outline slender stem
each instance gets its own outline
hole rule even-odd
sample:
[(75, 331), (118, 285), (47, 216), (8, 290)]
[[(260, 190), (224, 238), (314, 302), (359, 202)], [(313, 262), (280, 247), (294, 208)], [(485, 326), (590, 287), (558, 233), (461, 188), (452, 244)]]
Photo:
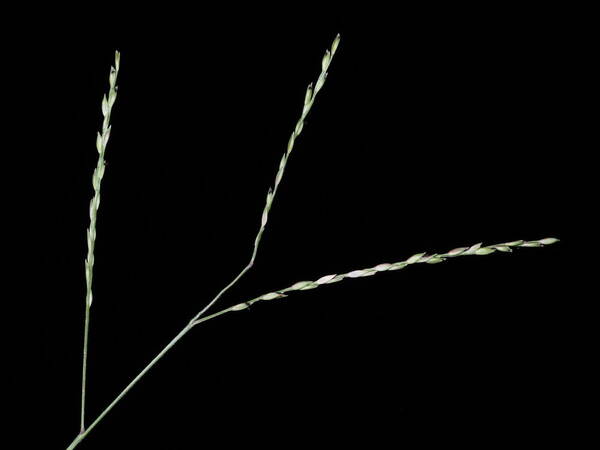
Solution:
[(82, 364), (82, 380), (81, 403), (81, 415), (80, 432), (85, 432), (85, 401), (86, 397), (87, 365), (87, 360), (89, 332), (90, 313), (90, 309), (89, 304), (86, 303), (85, 313), (84, 334), (84, 340)]
[(252, 255), (250, 261), (234, 279), (234, 280), (223, 289), (193, 318), (191, 322), (195, 322), (229, 289), (251, 268), (255, 260), (260, 242), (268, 220), (268, 216), (278, 189), (280, 183), (283, 177), (290, 153), (293, 149), (295, 140), (300, 136), (304, 126), (304, 122), (314, 103), (317, 95), (324, 85), (329, 67), (338, 46), (340, 38), (338, 33), (331, 47), (331, 51), (327, 50), (322, 62), (322, 70), (313, 88), (312, 82), (308, 87), (305, 96), (303, 109), (300, 117), (297, 122), (288, 142), (287, 149), (281, 160), (278, 171), (275, 178), (274, 187), (269, 189), (266, 202), (262, 216), (261, 225), (255, 239)]
[(191, 325), (198, 320), (224, 293), (234, 285), (235, 285), (240, 278), (252, 267), (256, 255), (257, 247), (255, 247), (251, 260), (245, 268), (224, 288), (197, 314), (194, 316), (190, 322)]
[(229, 289), (236, 284), (239, 279), (253, 266), (257, 253), (259, 244), (264, 230), (262, 227), (259, 231), (255, 240), (255, 244), (251, 258), (249, 262), (239, 274), (225, 287), (198, 313), (194, 316), (190, 322), (192, 324), (199, 323), (198, 319)]
[(227, 308), (220, 311), (206, 316), (199, 319), (195, 322), (191, 321), (151, 360), (148, 364), (121, 392), (99, 415), (86, 429), (82, 429), (66, 450), (73, 450), (88, 434), (132, 388), (172, 347), (197, 324), (204, 322), (217, 317), (230, 311), (232, 308)]
[[(87, 435), (130, 390), (168, 351), (186, 334), (192, 329), (192, 325), (189, 324), (181, 330), (148, 364), (121, 392), (100, 414), (88, 427), (79, 434), (67, 448), (67, 450), (73, 450)], [(205, 318), (208, 319), (210, 315)]]
[(67, 448), (67, 450), (71, 450), (77, 447), (80, 442), (84, 439), (87, 433), (80, 433)]
[(201, 323), (217, 317), (224, 314), (232, 311), (232, 307), (229, 307), (209, 315), (200, 318), (191, 324), (193, 326), (192, 327)]

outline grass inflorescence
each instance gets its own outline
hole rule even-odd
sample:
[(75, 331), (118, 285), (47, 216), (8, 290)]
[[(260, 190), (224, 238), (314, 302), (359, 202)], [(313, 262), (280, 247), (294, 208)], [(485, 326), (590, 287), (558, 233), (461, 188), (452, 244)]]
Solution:
[(295, 143), (302, 132), (306, 119), (326, 81), (329, 68), (340, 43), (339, 33), (321, 59), (321, 71), (316, 81), (306, 88), (302, 110), (288, 141), (286, 150), (280, 161), (273, 185), (268, 191), (260, 222), (259, 229), (255, 238), (250, 260), (240, 273), (197, 313), (183, 328), (129, 383), (86, 428), (85, 421), (86, 369), (90, 311), (93, 297), (92, 287), (97, 218), (100, 202), (100, 189), (106, 166), (104, 157), (111, 130), (110, 115), (117, 96), (116, 81), (120, 66), (120, 52), (115, 52), (115, 65), (111, 68), (109, 78), (109, 93), (103, 97), (102, 104), (103, 123), (101, 131), (97, 134), (96, 145), (99, 156), (93, 176), (94, 195), (90, 203), (90, 225), (87, 231), (88, 254), (85, 262), (86, 288), (84, 342), (82, 380), (81, 428), (79, 433), (66, 449), (74, 449), (89, 433), (121, 400), (127, 393), (172, 347), (196, 325), (230, 312), (240, 311), (257, 302), (280, 299), (295, 291), (303, 291), (338, 282), (348, 278), (359, 278), (371, 276), (378, 273), (399, 270), (414, 264), (437, 264), (458, 256), (482, 256), (497, 252), (512, 252), (515, 248), (540, 247), (558, 242), (557, 238), (548, 238), (530, 241), (521, 240), (485, 246), (480, 243), (467, 247), (456, 248), (444, 253), (418, 253), (396, 263), (383, 263), (373, 267), (355, 270), (346, 273), (324, 275), (315, 280), (297, 282), (286, 288), (269, 292), (211, 314), (204, 314), (253, 266), (262, 237), (265, 231), (271, 209)]

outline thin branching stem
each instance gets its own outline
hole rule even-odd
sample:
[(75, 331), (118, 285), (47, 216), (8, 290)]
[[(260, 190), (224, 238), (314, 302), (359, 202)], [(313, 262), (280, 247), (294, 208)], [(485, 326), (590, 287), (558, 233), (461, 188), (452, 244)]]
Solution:
[(297, 122), (288, 142), (287, 149), (280, 162), (279, 169), (276, 175), (273, 189), (269, 188), (259, 230), (255, 238), (253, 250), (250, 261), (234, 279), (233, 281), (224, 288), (191, 320), (192, 323), (196, 321), (217, 302), (224, 293), (237, 283), (238, 280), (253, 266), (263, 234), (265, 230), (268, 219), (269, 212), (281, 181), (283, 177), (289, 156), (294, 146), (295, 141), (301, 133), (304, 125), (305, 120), (313, 105), (318, 93), (322, 88), (327, 77), (329, 67), (340, 42), (340, 35), (338, 34), (332, 44), (323, 57), (321, 67), (321, 72), (314, 85), (310, 83), (306, 90), (302, 112), (300, 117)]
[[(381, 272), (400, 270), (410, 265), (423, 263), (432, 264), (437, 264), (451, 258), (474, 255), (479, 256), (488, 255), (497, 251), (502, 252), (511, 252), (516, 248), (540, 247), (553, 244), (560, 241), (554, 237), (531, 241), (520, 240), (482, 247), (480, 243), (467, 247), (460, 247), (441, 254), (434, 254), (418, 253), (402, 261), (394, 263), (384, 263), (370, 268), (355, 270), (346, 273), (325, 275), (314, 281), (299, 281), (286, 288), (267, 293), (230, 307), (213, 314), (210, 318), (229, 312), (242, 310), (259, 301), (269, 301), (286, 297), (288, 292), (314, 289), (326, 284), (332, 284), (348, 278), (360, 278), (374, 275)], [(203, 317), (191, 324), (196, 325), (203, 322)]]
[(87, 375), (87, 358), (88, 348), (89, 332), (90, 312), (90, 308), (86, 305), (85, 311), (84, 334), (82, 372), (81, 397), (80, 425), (80, 432), (85, 431), (85, 403), (86, 397)]
[(80, 433), (67, 449), (68, 450), (75, 448), (88, 434), (129, 391), (167, 352), (192, 328), (189, 324), (181, 330), (150, 362), (126, 387), (99, 415), (85, 430)]

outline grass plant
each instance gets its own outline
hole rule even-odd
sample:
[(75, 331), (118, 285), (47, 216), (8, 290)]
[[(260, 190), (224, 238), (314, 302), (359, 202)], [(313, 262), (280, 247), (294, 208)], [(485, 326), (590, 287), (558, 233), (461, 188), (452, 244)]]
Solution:
[(90, 225), (87, 232), (88, 252), (85, 263), (86, 287), (81, 400), (81, 425), (79, 433), (66, 449), (74, 449), (103, 419), (159, 360), (181, 339), (195, 326), (230, 312), (240, 311), (257, 302), (277, 300), (287, 296), (292, 292), (314, 289), (326, 284), (336, 283), (348, 278), (360, 278), (374, 275), (380, 272), (399, 270), (415, 264), (437, 264), (461, 256), (483, 256), (498, 252), (510, 252), (519, 248), (539, 247), (556, 243), (559, 239), (547, 238), (530, 241), (521, 240), (484, 246), (480, 243), (466, 247), (461, 247), (442, 253), (418, 253), (396, 263), (383, 263), (373, 267), (354, 270), (346, 273), (325, 275), (313, 281), (299, 281), (286, 288), (269, 292), (207, 315), (208, 310), (251, 269), (255, 261), (259, 246), (267, 225), (271, 209), (295, 143), (301, 134), (305, 121), (326, 81), (328, 71), (338, 48), (341, 36), (337, 35), (331, 46), (324, 54), (321, 64), (321, 72), (315, 82), (308, 85), (305, 95), (301, 114), (289, 138), (286, 150), (282, 156), (273, 186), (268, 191), (257, 234), (255, 238), (250, 259), (246, 266), (215, 297), (209, 301), (157, 355), (148, 363), (90, 424), (85, 426), (85, 405), (87, 356), (90, 315), (93, 296), (92, 287), (97, 220), (100, 202), (100, 189), (105, 170), (104, 157), (111, 130), (110, 117), (117, 95), (117, 78), (120, 66), (120, 52), (115, 52), (115, 65), (110, 68), (108, 97), (104, 96), (102, 103), (103, 122), (102, 129), (98, 134), (96, 144), (99, 155), (97, 165), (92, 178), (94, 190), (94, 195), (90, 203)]

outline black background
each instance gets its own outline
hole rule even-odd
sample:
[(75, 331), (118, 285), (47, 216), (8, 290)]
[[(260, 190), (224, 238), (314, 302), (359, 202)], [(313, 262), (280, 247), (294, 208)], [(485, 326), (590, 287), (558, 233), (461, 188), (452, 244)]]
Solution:
[(328, 77), (293, 152), (271, 214), (254, 269), (216, 305), (224, 307), (298, 281), (401, 260), (419, 251), (444, 252), (454, 247), (550, 237), (563, 238), (559, 245), (487, 256), (458, 258), (435, 266), (422, 265), (308, 291), (207, 322), (187, 335), (127, 396), (83, 442), (80, 449), (149, 449), (224, 448), (238, 444), (283, 448), (300, 445), (427, 446), (431, 440), (478, 444), (569, 440), (579, 368), (577, 298), (567, 292), (564, 274), (570, 241), (564, 233), (573, 209), (570, 154), (577, 151), (580, 122), (575, 106), (577, 73), (579, 16), (556, 10), (467, 10), (405, 7), (402, 11), (375, 11), (358, 19), (343, 11), (325, 18), (317, 9), (304, 15), (280, 11), (242, 12), (224, 16), (182, 11), (145, 10), (127, 16), (107, 11), (97, 26), (91, 13), (70, 22), (22, 29), (23, 38), (36, 37), (10, 53), (18, 101), (11, 113), (22, 137), (15, 149), (25, 170), (15, 186), (18, 213), (29, 236), (15, 268), (28, 276), (18, 296), (28, 310), (26, 331), (16, 323), (13, 343), (25, 334), (33, 343), (11, 346), (18, 362), (11, 366), (13, 392), (20, 394), (13, 421), (28, 424), (24, 439), (43, 438), (42, 448), (65, 448), (77, 433), (85, 283), (84, 261), (92, 171), (96, 163), (95, 135), (101, 124), (100, 103), (116, 47), (123, 56), (99, 214), (89, 361), (88, 419), (95, 418), (116, 394), (248, 261), (267, 192), (301, 109), (306, 85), (317, 78), (323, 53), (338, 31), (343, 37)]

